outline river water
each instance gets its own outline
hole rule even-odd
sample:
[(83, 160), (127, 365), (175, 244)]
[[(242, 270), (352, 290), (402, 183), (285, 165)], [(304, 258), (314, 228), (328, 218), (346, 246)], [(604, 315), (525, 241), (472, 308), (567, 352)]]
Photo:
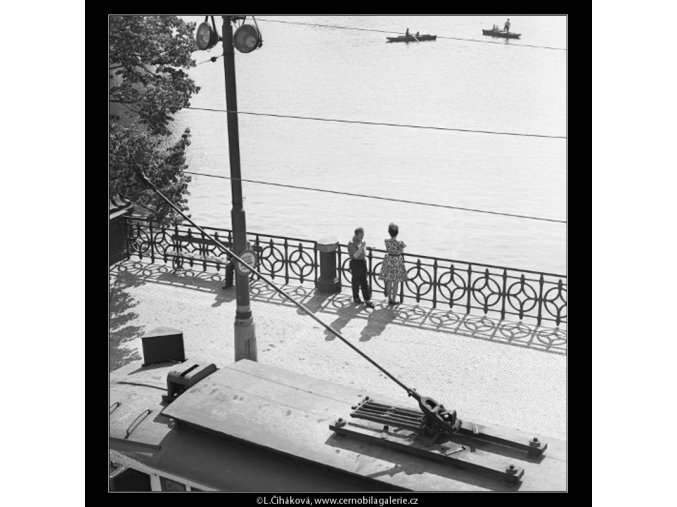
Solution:
[[(481, 28), (503, 23), (506, 17), (388, 17), (300, 17), (262, 16), (258, 21), (265, 44), (250, 54), (236, 53), (238, 108), (242, 111), (561, 136), (566, 135), (567, 51), (517, 46), (524, 44), (566, 48), (566, 17), (511, 17), (512, 31), (524, 34), (519, 42), (482, 37)], [(239, 115), (242, 177), (252, 179), (562, 220), (566, 219), (566, 140), (335, 123), (257, 116)], [(566, 224), (540, 221), (243, 183), (248, 231), (312, 239), (331, 237), (346, 243), (357, 225), (365, 227), (367, 244), (382, 248), (389, 222), (397, 223), (408, 252), (562, 274), (566, 273)], [(190, 127), (193, 135), (188, 154), (189, 170), (229, 176), (226, 113), (185, 110), (176, 115), (176, 130)], [(230, 180), (193, 176), (188, 204), (193, 218), (203, 225), (230, 228)], [(223, 59), (196, 66), (190, 74), (202, 90), (190, 101), (193, 107), (226, 109)], [(409, 31), (498, 42), (494, 44), (444, 39), (411, 44), (386, 44), (384, 33), (263, 22), (263, 18), (395, 31)], [(219, 45), (208, 52), (195, 52), (197, 63), (222, 53)], [(186, 17), (199, 23), (204, 18)]]

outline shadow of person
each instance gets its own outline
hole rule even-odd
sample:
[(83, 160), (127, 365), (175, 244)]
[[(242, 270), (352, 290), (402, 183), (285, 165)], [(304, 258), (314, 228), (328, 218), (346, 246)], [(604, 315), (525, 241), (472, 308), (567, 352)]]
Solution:
[[(312, 297), (306, 301), (305, 299), (298, 301), (302, 304), (309, 310), (313, 313), (315, 313), (321, 309), (324, 303), (330, 295), (319, 293), (315, 290)], [(297, 314), (301, 315), (305, 315), (305, 312), (299, 308), (297, 308)]]
[(394, 321), (397, 315), (392, 309), (386, 308), (381, 308), (371, 312), (368, 317), (367, 324), (362, 330), (360, 336), (360, 341), (368, 341), (373, 338), (380, 335), (388, 324)]
[[(364, 307), (360, 305), (353, 304), (352, 301), (347, 300), (347, 302), (341, 302), (341, 306), (337, 307), (336, 314), (338, 317), (329, 326), (336, 331), (340, 332), (352, 319), (357, 317)], [(326, 341), (331, 341), (336, 337), (331, 332), (325, 329), (324, 333)]]
[(216, 290), (216, 295), (215, 300), (211, 307), (218, 307), (222, 304), (231, 302), (236, 299), (236, 290), (234, 285), (227, 289), (220, 287)]

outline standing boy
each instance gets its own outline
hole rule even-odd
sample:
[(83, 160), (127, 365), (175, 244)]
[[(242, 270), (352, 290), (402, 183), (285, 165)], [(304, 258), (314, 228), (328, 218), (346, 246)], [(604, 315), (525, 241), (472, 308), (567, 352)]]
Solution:
[(366, 243), (363, 241), (364, 237), (364, 229), (359, 227), (354, 230), (355, 234), (353, 238), (348, 244), (348, 253), (350, 257), (350, 269), (352, 276), (352, 283), (353, 299), (355, 303), (363, 303), (359, 296), (359, 291), (361, 287), (363, 299), (367, 307), (374, 308), (374, 304), (370, 302), (371, 294), (367, 281), (367, 267), (365, 255)]

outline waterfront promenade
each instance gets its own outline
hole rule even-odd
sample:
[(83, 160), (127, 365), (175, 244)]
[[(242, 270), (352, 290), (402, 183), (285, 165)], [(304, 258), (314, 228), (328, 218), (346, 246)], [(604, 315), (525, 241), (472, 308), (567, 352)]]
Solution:
[[(348, 288), (340, 294), (331, 295), (317, 294), (312, 284), (297, 284), (283, 287), (291, 295), (409, 386), (457, 411), (460, 417), (566, 439), (566, 331), (549, 327), (464, 314), (405, 303), (392, 310), (387, 307), (382, 295), (374, 294), (375, 310), (352, 304)], [(159, 326), (172, 327), (183, 331), (187, 358), (207, 358), (219, 367), (234, 361), (233, 326), (235, 311), (235, 288), (222, 289), (222, 274), (195, 270), (172, 270), (171, 266), (132, 259), (117, 263), (110, 268), (110, 370), (142, 357), (141, 335)], [(404, 391), (375, 368), (259, 280), (251, 285), (252, 303), (258, 347), (258, 361), (299, 373), (349, 386), (357, 386), (411, 404)]]

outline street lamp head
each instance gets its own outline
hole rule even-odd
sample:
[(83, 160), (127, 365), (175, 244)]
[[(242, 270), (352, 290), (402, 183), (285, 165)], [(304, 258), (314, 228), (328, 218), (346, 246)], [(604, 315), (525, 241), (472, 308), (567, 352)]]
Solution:
[(233, 37), (233, 44), (236, 49), (242, 53), (248, 53), (262, 46), (262, 40), (260, 32), (255, 26), (244, 24), (238, 28)]
[(214, 29), (207, 22), (203, 22), (198, 26), (196, 36), (196, 41), (198, 49), (203, 50), (209, 49), (217, 44), (218, 40), (218, 35)]

